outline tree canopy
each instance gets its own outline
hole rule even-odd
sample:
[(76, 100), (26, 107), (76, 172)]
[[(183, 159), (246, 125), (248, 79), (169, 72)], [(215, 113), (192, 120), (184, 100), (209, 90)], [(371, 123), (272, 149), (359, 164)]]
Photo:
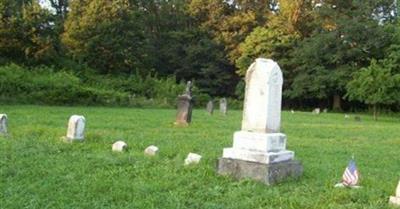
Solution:
[[(356, 82), (359, 78), (374, 77), (381, 74), (393, 77), (400, 73), (400, 38), (397, 1), (387, 0), (206, 0), (0, 0), (0, 65), (12, 62), (28, 66), (48, 65), (71, 70), (82, 74), (89, 69), (97, 74), (115, 76), (136, 75), (144, 77), (148, 75), (157, 75), (163, 77), (175, 76), (177, 83), (187, 80), (193, 80), (200, 91), (213, 97), (226, 96), (241, 98), (243, 84), (242, 79), (249, 65), (258, 57), (271, 58), (278, 62), (284, 72), (284, 99), (307, 105), (321, 104), (334, 108), (340, 108), (343, 101), (348, 103), (355, 99), (370, 104), (366, 97), (356, 96), (361, 87)], [(386, 104), (384, 97), (378, 97), (382, 100), (375, 103)]]

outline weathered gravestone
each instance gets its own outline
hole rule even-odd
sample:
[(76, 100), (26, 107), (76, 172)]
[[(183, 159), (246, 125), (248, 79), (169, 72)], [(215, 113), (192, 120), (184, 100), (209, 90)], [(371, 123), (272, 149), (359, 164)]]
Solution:
[(189, 153), (187, 157), (184, 162), (184, 165), (188, 165), (197, 164), (199, 163), (202, 157), (201, 155), (194, 153)]
[(206, 109), (209, 114), (212, 115), (214, 110), (214, 105), (212, 100), (210, 100), (207, 104)]
[(0, 135), (7, 135), (7, 130), (8, 118), (6, 114), (0, 114)]
[(159, 149), (159, 148), (153, 145), (151, 145), (144, 150), (145, 155), (152, 156), (154, 156), (158, 153)]
[(316, 108), (311, 112), (314, 114), (320, 114), (320, 108)]
[(112, 151), (117, 152), (122, 152), (127, 150), (128, 146), (126, 143), (126, 142), (119, 140), (120, 141), (115, 141), (117, 142), (113, 143), (112, 147)]
[(218, 161), (218, 173), (224, 175), (230, 175), (238, 179), (245, 178), (249, 178), (260, 181), (268, 185), (282, 181), (290, 177), (298, 177), (302, 174), (303, 168), (300, 162), (294, 160), (294, 152), (286, 149), (286, 135), (280, 132), (281, 108), (282, 87), (283, 81), (282, 73), (278, 65), (272, 60), (259, 58), (250, 66), (246, 74), (246, 85), (244, 105), (242, 125), (242, 130), (234, 133), (233, 142), (233, 148), (224, 148), (222, 157)]
[(178, 125), (187, 125), (191, 122), (192, 110), (193, 103), (192, 98), (192, 90), (191, 92), (192, 86), (191, 81), (188, 81), (187, 84), (185, 92), (183, 95), (179, 95), (178, 97), (177, 104), (177, 112), (175, 124)]
[(67, 140), (71, 141), (76, 140), (83, 140), (84, 138), (85, 121), (85, 117), (80, 115), (72, 115), (69, 120), (68, 125), (67, 136)]
[(222, 98), (221, 100), (220, 98), (220, 112), (224, 115), (228, 114), (227, 113), (227, 100), (226, 98)]
[(399, 181), (396, 191), (396, 192), (395, 196), (391, 196), (389, 200), (390, 203), (395, 205), (400, 206), (400, 181)]

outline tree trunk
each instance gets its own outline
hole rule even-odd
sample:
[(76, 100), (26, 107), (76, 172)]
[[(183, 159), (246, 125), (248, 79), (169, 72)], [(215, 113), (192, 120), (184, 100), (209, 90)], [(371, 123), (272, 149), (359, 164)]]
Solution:
[(373, 116), (375, 121), (377, 121), (377, 104), (373, 104)]
[(338, 111), (342, 110), (341, 107), (341, 99), (340, 95), (336, 94), (333, 96), (333, 104), (332, 109)]

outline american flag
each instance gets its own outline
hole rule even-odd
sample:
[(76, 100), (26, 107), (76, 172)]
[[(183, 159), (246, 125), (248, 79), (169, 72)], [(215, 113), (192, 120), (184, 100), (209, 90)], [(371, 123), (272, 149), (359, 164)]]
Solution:
[(348, 186), (356, 186), (358, 182), (359, 178), (359, 174), (357, 169), (355, 161), (352, 158), (349, 163), (345, 170), (344, 174), (343, 175), (343, 179), (342, 181), (343, 185)]

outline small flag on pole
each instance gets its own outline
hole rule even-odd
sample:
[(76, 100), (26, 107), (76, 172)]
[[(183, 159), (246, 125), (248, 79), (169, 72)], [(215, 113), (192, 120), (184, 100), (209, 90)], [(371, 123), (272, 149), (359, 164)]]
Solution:
[(343, 185), (348, 186), (356, 186), (358, 182), (359, 178), (359, 174), (354, 159), (351, 159), (349, 163), (344, 172), (342, 181)]
[(357, 169), (356, 164), (353, 157), (353, 159), (351, 159), (343, 174), (341, 183), (335, 185), (335, 187), (344, 187), (359, 188), (359, 186), (357, 186), (359, 179), (359, 173)]

